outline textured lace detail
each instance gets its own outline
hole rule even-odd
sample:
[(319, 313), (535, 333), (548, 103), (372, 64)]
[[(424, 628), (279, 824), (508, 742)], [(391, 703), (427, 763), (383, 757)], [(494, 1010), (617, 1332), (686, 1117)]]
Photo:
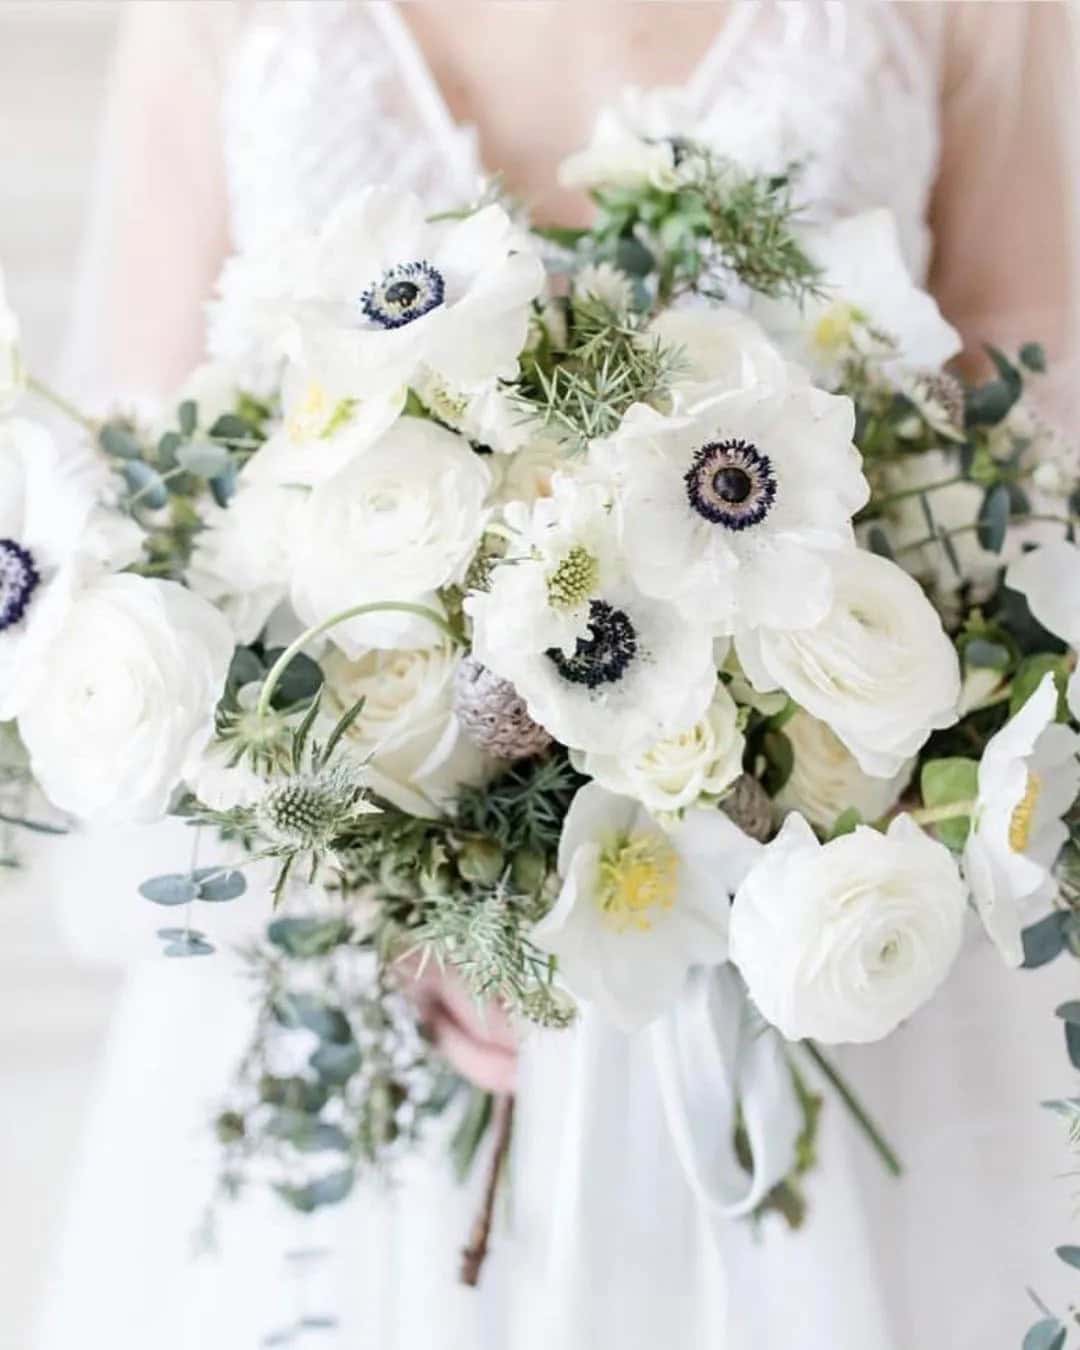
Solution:
[[(403, 24), (380, 4), (350, 0), (256, 5), (236, 51), (224, 94), (225, 146), (235, 244), (244, 248), (270, 234), (321, 219), (351, 188), (382, 181), (414, 191), (434, 207), (454, 204), (471, 194), (482, 172), (473, 130), (454, 125)], [(881, 0), (863, 0), (859, 5), (810, 0), (735, 0), (727, 28), (687, 86), (718, 145), (745, 163), (772, 170), (796, 160), (803, 165), (802, 193), (820, 217), (886, 205), (894, 211), (910, 264), (922, 274), (930, 251), (925, 217), (938, 153), (936, 55), (920, 43), (894, 8)]]

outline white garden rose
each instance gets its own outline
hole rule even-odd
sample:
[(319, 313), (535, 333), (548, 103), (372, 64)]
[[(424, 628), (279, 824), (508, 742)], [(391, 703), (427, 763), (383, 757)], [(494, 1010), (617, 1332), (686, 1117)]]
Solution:
[(907, 760), (894, 777), (873, 777), (864, 772), (853, 755), (824, 723), (799, 709), (783, 725), (783, 731), (791, 744), (794, 755), (792, 771), (786, 783), (774, 799), (776, 808), (783, 813), (798, 811), (813, 824), (828, 832), (842, 814), (853, 807), (864, 822), (874, 822), (885, 816), (897, 802), (910, 781), (915, 760)]
[[(376, 602), (417, 604), (438, 609), (437, 589), (460, 579), (477, 546), (484, 525), (490, 476), (484, 462), (461, 437), (429, 421), (404, 416), (376, 443), (312, 491), (297, 520), (292, 593), (293, 606), (304, 624), (315, 625), (350, 607)], [(349, 655), (368, 647), (428, 646), (436, 632), (424, 618), (390, 610), (335, 625), (329, 638)]]
[(827, 723), (868, 774), (892, 779), (934, 730), (953, 724), (960, 691), (959, 660), (938, 616), (917, 583), (896, 564), (863, 550), (847, 550), (830, 555), (834, 597), (831, 609), (817, 626), (786, 632), (762, 628), (736, 634), (736, 652), (746, 674), (758, 690), (782, 689), (807, 712)]
[(36, 779), (55, 804), (83, 819), (118, 821), (153, 821), (163, 815), (188, 763), (201, 753), (212, 735), (214, 709), (222, 691), (233, 650), (232, 635), (224, 618), (205, 600), (173, 582), (120, 574), (98, 577), (81, 589), (61, 631), (53, 637), (30, 704), (20, 713), (19, 724)]
[(741, 773), (745, 741), (739, 726), (738, 708), (724, 684), (718, 681), (712, 702), (703, 715), (687, 728), (638, 751), (628, 750), (611, 754), (588, 753), (572, 755), (576, 767), (611, 792), (636, 799), (653, 815), (677, 812), (693, 806), (703, 797), (719, 797)]
[(23, 392), (26, 377), (20, 350), (20, 329), (17, 317), (7, 303), (5, 292), (3, 270), (0, 268), (0, 415), (7, 413), (13, 408)]
[(803, 817), (792, 813), (737, 891), (731, 917), (730, 950), (762, 1015), (792, 1041), (812, 1037), (826, 1043), (875, 1041), (889, 1034), (931, 996), (946, 977), (961, 947), (967, 898), (959, 872), (947, 849), (927, 836), (907, 815), (895, 818), (885, 836), (865, 826), (823, 845)]
[(563, 886), (555, 905), (532, 932), (537, 944), (558, 957), (559, 974), (574, 995), (595, 1004), (608, 1020), (631, 1031), (658, 1017), (679, 998), (691, 965), (719, 964), (727, 959), (730, 898), (762, 848), (716, 808), (689, 811), (682, 819), (662, 827), (634, 799), (613, 795), (596, 784), (588, 784), (577, 793), (568, 812), (559, 844), (558, 867)]
[(497, 764), (465, 736), (453, 710), (454, 676), (462, 656), (448, 642), (424, 648), (405, 650), (369, 650), (351, 660), (334, 651), (323, 662), (329, 706), (341, 713), (363, 698), (363, 708), (348, 732), (349, 743), (366, 764), (365, 777), (370, 790), (406, 812), (420, 816), (438, 816), (449, 806), (460, 787), (485, 783)]

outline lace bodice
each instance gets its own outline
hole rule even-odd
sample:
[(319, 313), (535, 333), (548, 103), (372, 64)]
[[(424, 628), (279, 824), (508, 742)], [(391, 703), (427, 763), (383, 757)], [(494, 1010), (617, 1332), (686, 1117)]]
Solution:
[[(319, 3), (255, 4), (226, 72), (224, 107), (225, 160), (233, 239), (241, 247), (282, 228), (319, 219), (353, 186), (379, 181), (413, 189), (434, 206), (449, 206), (471, 194), (484, 171), (473, 130), (456, 124), (401, 14), (393, 3), (323, 0)], [(756, 167), (780, 168), (794, 160), (803, 163), (803, 193), (825, 211), (840, 214), (882, 205), (893, 208), (912, 267), (922, 273), (928, 260), (927, 209), (938, 157), (938, 54), (931, 24), (917, 35), (893, 6), (873, 0), (856, 5), (809, 0), (734, 0), (720, 34), (701, 60), (684, 90), (709, 127), (715, 146)]]

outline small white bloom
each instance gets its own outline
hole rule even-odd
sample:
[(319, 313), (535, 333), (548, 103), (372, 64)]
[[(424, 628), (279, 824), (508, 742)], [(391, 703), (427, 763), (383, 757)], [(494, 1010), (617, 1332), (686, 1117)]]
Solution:
[(650, 186), (666, 189), (674, 188), (679, 182), (679, 143), (693, 128), (697, 119), (690, 102), (676, 90), (668, 88), (645, 91), (629, 87), (616, 105), (604, 108), (598, 116), (589, 145), (565, 159), (559, 167), (559, 182), (564, 187), (574, 189), (640, 188)]
[(1062, 818), (1071, 809), (1080, 790), (1080, 734), (1055, 721), (1058, 697), (1053, 675), (1048, 674), (1017, 714), (988, 742), (978, 768), (978, 793), (964, 855), (964, 871), (978, 911), (992, 939), (1010, 965), (1019, 965), (1024, 957), (1021, 935), (1025, 905), (1053, 895), (1055, 887), (1050, 871), (1070, 833)]
[(633, 298), (633, 288), (628, 275), (608, 262), (602, 262), (586, 265), (577, 272), (573, 280), (573, 294), (576, 301), (598, 301), (607, 306), (617, 314), (625, 314), (630, 308)]
[(277, 278), (261, 277), (284, 302), (276, 307), (292, 321), (292, 335), (285, 334), (283, 347), (310, 363), (331, 384), (363, 396), (407, 384), (423, 365), (454, 383), (471, 384), (493, 377), (514, 378), (527, 333), (530, 304), (543, 287), (544, 273), (539, 257), (523, 248), (525, 238), (502, 209), (492, 204), (459, 221), (429, 222), (419, 198), (380, 187), (368, 187), (341, 203), (316, 237), (301, 248), (294, 270), (284, 269)]
[(726, 686), (718, 681), (712, 702), (701, 717), (686, 729), (635, 752), (607, 754), (587, 753), (573, 756), (575, 766), (611, 792), (638, 800), (651, 814), (675, 813), (694, 806), (703, 797), (719, 797), (741, 773), (745, 741), (739, 726), (738, 709)]
[(20, 713), (19, 724), (37, 780), (54, 803), (80, 817), (116, 821), (150, 821), (161, 817), (189, 762), (199, 755), (211, 737), (214, 709), (222, 691), (233, 650), (232, 636), (224, 619), (207, 601), (172, 582), (123, 574), (99, 577), (80, 589), (36, 676), (35, 698)]
[(501, 381), (493, 378), (471, 386), (455, 385), (431, 370), (423, 370), (414, 381), (415, 392), (434, 417), (479, 445), (500, 454), (512, 454), (527, 445), (542, 428), (542, 424), (517, 404)]
[(967, 894), (947, 848), (928, 837), (907, 815), (895, 819), (884, 836), (864, 826), (822, 846), (803, 817), (792, 814), (737, 891), (731, 917), (731, 958), (738, 966), (761, 1013), (791, 1041), (811, 1037), (827, 1043), (878, 1041), (930, 998), (944, 980), (961, 947)]
[(662, 829), (635, 800), (610, 794), (594, 783), (577, 792), (565, 822), (559, 848), (559, 871), (563, 886), (553, 909), (532, 932), (537, 944), (558, 956), (560, 975), (574, 994), (593, 1003), (616, 1025), (632, 1031), (659, 1016), (678, 999), (690, 966), (726, 961), (730, 898), (761, 848), (717, 809), (694, 810)]
[(193, 589), (210, 600), (224, 612), (241, 644), (255, 640), (277, 606), (287, 597), (293, 570), (293, 547), (308, 493), (304, 489), (251, 480), (246, 467), (240, 477), (236, 492), (225, 509), (206, 502), (202, 508), (205, 527), (196, 538), (188, 580)]
[(843, 813), (854, 807), (864, 822), (874, 822), (884, 817), (897, 802), (911, 779), (915, 761), (908, 759), (896, 775), (890, 778), (872, 777), (864, 772), (852, 754), (825, 724), (800, 709), (783, 724), (783, 731), (792, 745), (794, 761), (790, 777), (775, 799), (776, 808), (783, 813), (797, 811), (823, 830), (830, 830)]
[(782, 348), (824, 383), (835, 382), (847, 358), (861, 353), (875, 356), (897, 367), (939, 368), (962, 348), (957, 330), (946, 322), (932, 297), (914, 284), (904, 261), (894, 217), (889, 210), (877, 209), (802, 231), (800, 240), (808, 255), (822, 270), (822, 296), (809, 296), (801, 300), (754, 297), (752, 311)]
[[(1080, 548), (1064, 540), (1055, 540), (1024, 554), (1010, 565), (1006, 574), (1006, 585), (1023, 595), (1033, 615), (1041, 625), (1076, 651), (1080, 646)], [(1080, 721), (1080, 665), (1069, 681), (1068, 700), (1073, 717)]]
[[(311, 492), (297, 521), (292, 598), (297, 615), (307, 624), (316, 624), (349, 607), (372, 602), (415, 602), (438, 609), (437, 589), (461, 578), (483, 530), (490, 477), (484, 462), (459, 436), (426, 420), (404, 416), (376, 443)], [(346, 654), (357, 654), (366, 646), (425, 646), (431, 643), (434, 629), (421, 617), (386, 611), (336, 625), (329, 636)]]
[(736, 649), (744, 671), (759, 690), (782, 688), (804, 709), (830, 726), (868, 774), (889, 778), (899, 773), (907, 759), (917, 752), (932, 730), (953, 724), (960, 690), (959, 660), (938, 616), (917, 583), (894, 563), (860, 549), (831, 554), (834, 603), (825, 618), (813, 628), (784, 632), (762, 629), (736, 634)]
[(831, 601), (831, 575), (826, 553), (853, 544), (851, 518), (870, 494), (852, 438), (855, 417), (850, 401), (807, 386), (774, 390), (753, 389), (722, 394), (684, 417), (666, 417), (640, 404), (630, 410), (616, 435), (593, 446), (590, 457), (616, 481), (619, 524), (629, 571), (642, 592), (674, 603), (697, 622), (728, 634), (738, 626), (805, 627), (823, 617)]
[(22, 362), (20, 347), (20, 329), (18, 319), (6, 301), (3, 272), (0, 268), (0, 416), (9, 412), (20, 398), (25, 386), (26, 375)]
[(368, 650), (352, 661), (333, 651), (322, 662), (331, 705), (342, 712), (363, 698), (363, 708), (349, 729), (348, 740), (353, 752), (366, 762), (365, 779), (372, 791), (407, 812), (420, 816), (438, 815), (449, 805), (462, 785), (480, 785), (489, 778), (496, 763), (465, 737), (453, 711), (454, 676), (461, 659), (459, 652), (446, 643), (414, 650)]

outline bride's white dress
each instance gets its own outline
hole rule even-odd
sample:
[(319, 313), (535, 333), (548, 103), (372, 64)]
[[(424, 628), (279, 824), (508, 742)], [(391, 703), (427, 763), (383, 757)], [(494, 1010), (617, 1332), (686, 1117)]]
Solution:
[[(42, 1312), (38, 1350), (252, 1350), (304, 1314), (335, 1316), (336, 1329), (309, 1331), (295, 1343), (378, 1350), (637, 1350), (662, 1345), (684, 1350), (905, 1350), (1016, 1347), (1032, 1313), (1023, 1290), (1029, 1282), (1064, 1302), (1069, 1277), (1054, 1270), (1053, 1245), (1069, 1240), (1071, 1204), (1059, 1127), (1036, 1103), (1069, 1090), (1067, 1067), (1051, 1013), (1075, 968), (1013, 975), (974, 932), (948, 988), (887, 1043), (836, 1055), (902, 1154), (908, 1174), (901, 1184), (887, 1178), (834, 1099), (828, 1099), (818, 1170), (808, 1181), (810, 1214), (804, 1231), (709, 1224), (682, 1177), (638, 1044), (593, 1028), (524, 1045), (512, 1183), (479, 1291), (456, 1284), (457, 1261), (477, 1202), (477, 1185), (457, 1189), (443, 1164), (439, 1140), (403, 1168), (394, 1189), (364, 1188), (343, 1207), (301, 1220), (257, 1190), (222, 1212), (218, 1252), (197, 1257), (193, 1238), (213, 1181), (215, 1150), (207, 1125), (245, 1036), (250, 1011), (229, 955), (195, 963), (156, 959), (155, 915), (133, 893), (142, 876), (185, 863), (183, 831), (165, 826), (149, 840), (138, 832), (79, 835), (42, 857), (44, 885), (57, 894), (79, 942), (133, 958)], [(320, 3), (167, 7), (202, 11), (193, 27), (177, 26), (171, 59), (216, 95), (231, 235), (240, 246), (298, 220), (317, 220), (351, 187), (376, 180), (411, 188), (439, 206), (468, 196), (481, 172), (475, 135), (455, 123), (399, 12), (388, 4)], [(803, 160), (807, 197), (835, 214), (886, 204), (895, 212), (911, 266), (924, 275), (931, 255), (930, 204), (941, 155), (946, 22), (933, 6), (908, 6), (738, 0), (686, 87), (733, 153), (757, 164)], [(258, 925), (257, 901), (249, 898), (212, 923), (220, 946)], [(989, 306), (988, 327), (1007, 331), (1017, 317)], [(164, 232), (205, 227), (181, 214)], [(947, 262), (964, 248), (942, 244)], [(159, 243), (164, 286), (169, 254)]]

